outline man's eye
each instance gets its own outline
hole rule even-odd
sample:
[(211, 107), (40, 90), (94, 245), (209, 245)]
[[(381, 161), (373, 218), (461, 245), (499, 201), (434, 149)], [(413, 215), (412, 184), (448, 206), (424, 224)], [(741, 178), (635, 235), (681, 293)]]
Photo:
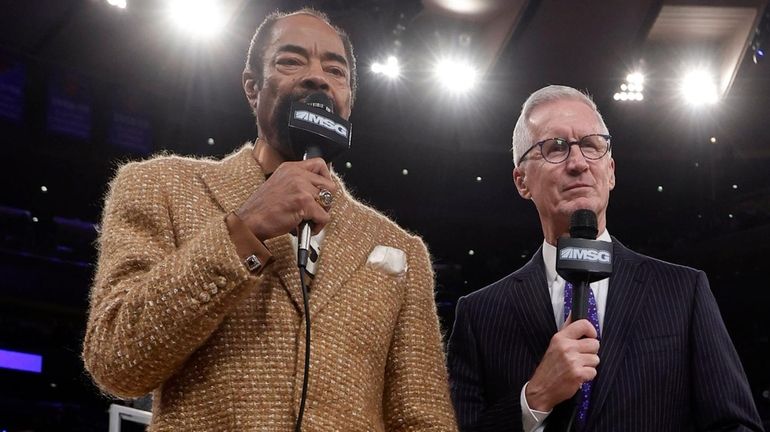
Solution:
[(297, 66), (301, 64), (301, 63), (298, 59), (294, 58), (281, 58), (283, 59), (278, 59), (277, 64), (281, 65), (290, 66)]
[(566, 141), (556, 139), (552, 141), (550, 148), (551, 151), (564, 151), (567, 149), (568, 145)]
[(340, 77), (344, 77), (346, 76), (346, 72), (341, 68), (335, 67), (333, 67), (328, 69), (328, 72), (336, 76)]

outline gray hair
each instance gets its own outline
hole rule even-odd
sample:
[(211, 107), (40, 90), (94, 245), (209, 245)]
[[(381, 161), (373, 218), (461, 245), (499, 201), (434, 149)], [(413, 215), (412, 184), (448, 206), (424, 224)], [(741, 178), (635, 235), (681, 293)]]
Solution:
[(520, 158), (532, 145), (534, 140), (533, 135), (528, 126), (527, 121), (533, 110), (539, 106), (549, 102), (560, 100), (573, 100), (582, 102), (588, 106), (595, 112), (603, 133), (608, 133), (607, 127), (596, 105), (589, 95), (571, 87), (559, 85), (550, 85), (536, 91), (529, 96), (522, 106), (522, 110), (514, 129), (512, 139), (512, 143), (513, 163), (518, 167)]

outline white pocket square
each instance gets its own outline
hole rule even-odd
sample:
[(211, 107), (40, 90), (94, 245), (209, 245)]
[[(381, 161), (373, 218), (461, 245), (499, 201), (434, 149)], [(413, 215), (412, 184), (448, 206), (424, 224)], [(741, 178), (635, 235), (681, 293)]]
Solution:
[(367, 260), (367, 264), (372, 266), (387, 273), (399, 276), (405, 274), (407, 267), (406, 254), (400, 249), (382, 245), (378, 245), (371, 252)]

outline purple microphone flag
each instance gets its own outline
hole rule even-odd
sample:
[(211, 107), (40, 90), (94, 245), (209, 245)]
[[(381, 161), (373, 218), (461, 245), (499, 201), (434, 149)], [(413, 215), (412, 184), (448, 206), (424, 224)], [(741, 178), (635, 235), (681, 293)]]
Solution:
[(41, 355), (18, 352), (0, 349), (0, 368), (38, 373), (42, 373), (42, 362), (43, 358)]

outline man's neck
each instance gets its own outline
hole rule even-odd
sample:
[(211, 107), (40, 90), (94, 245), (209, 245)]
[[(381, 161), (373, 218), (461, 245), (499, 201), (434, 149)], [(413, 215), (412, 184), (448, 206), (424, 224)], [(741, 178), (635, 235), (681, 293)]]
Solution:
[(258, 138), (255, 144), (252, 155), (262, 169), (265, 174), (271, 174), (276, 170), (279, 165), (285, 161), (283, 157), (271, 146), (263, 138)]

